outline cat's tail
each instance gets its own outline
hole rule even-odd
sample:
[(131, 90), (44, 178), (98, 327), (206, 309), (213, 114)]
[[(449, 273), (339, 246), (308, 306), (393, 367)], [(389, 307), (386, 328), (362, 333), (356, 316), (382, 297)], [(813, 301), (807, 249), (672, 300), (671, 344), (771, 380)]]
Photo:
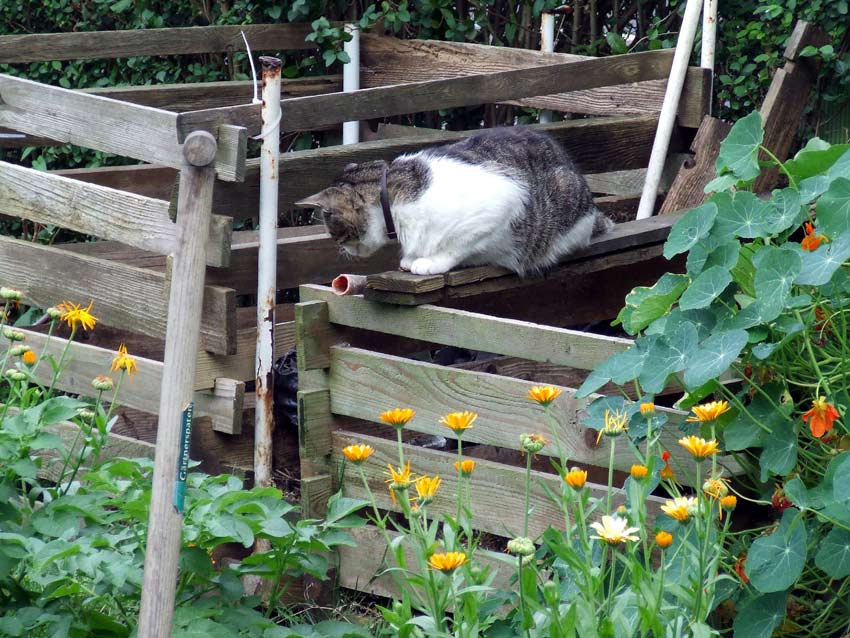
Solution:
[(615, 225), (613, 221), (597, 209), (596, 211), (596, 215), (592, 232), (592, 237), (594, 237), (605, 234), (613, 230)]

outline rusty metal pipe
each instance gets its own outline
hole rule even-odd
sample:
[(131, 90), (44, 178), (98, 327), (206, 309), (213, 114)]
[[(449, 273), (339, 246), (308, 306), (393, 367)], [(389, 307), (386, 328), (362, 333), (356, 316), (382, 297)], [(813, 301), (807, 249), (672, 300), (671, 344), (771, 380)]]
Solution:
[(367, 282), (367, 277), (363, 275), (345, 274), (341, 274), (332, 281), (332, 288), (334, 293), (338, 295), (343, 296), (363, 294), (366, 288)]

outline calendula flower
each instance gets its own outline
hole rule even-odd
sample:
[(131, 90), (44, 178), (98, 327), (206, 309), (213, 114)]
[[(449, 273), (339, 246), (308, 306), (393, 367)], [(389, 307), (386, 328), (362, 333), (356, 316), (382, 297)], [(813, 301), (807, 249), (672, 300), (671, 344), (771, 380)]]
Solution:
[(688, 417), (687, 422), (707, 422), (714, 421), (730, 409), (727, 401), (717, 401), (695, 406), (692, 409), (694, 416)]
[(100, 375), (93, 379), (91, 383), (94, 389), (103, 392), (108, 392), (114, 390), (114, 381), (109, 377), (104, 375)]
[(723, 499), (728, 493), (728, 479), (720, 477), (712, 477), (705, 480), (702, 487), (704, 493), (708, 496), (714, 499)]
[(541, 387), (535, 386), (528, 391), (528, 398), (538, 403), (543, 406), (547, 406), (550, 404), (561, 394), (562, 390), (553, 386), (545, 386)]
[(454, 464), (455, 469), (461, 472), (462, 476), (469, 477), (473, 471), (475, 467), (475, 460), (463, 460), (461, 461), (455, 461)]
[(576, 468), (572, 468), (564, 477), (564, 481), (572, 488), (575, 490), (579, 490), (583, 488), (587, 479), (587, 471)]
[(396, 409), (386, 411), (380, 414), (380, 420), (397, 428), (403, 428), (415, 415), (415, 411), (407, 408), (394, 408)]
[(137, 373), (137, 364), (135, 358), (129, 355), (126, 346), (122, 343), (119, 347), (118, 351), (112, 362), (111, 367), (111, 371), (125, 371), (128, 375), (132, 376)]
[(813, 224), (807, 221), (804, 225), (806, 235), (801, 241), (801, 249), (808, 251), (813, 251), (817, 249), (822, 242), (827, 241), (827, 237), (824, 235), (816, 233)]
[(520, 556), (530, 556), (534, 554), (536, 550), (534, 543), (530, 538), (524, 537), (518, 537), (511, 540), (507, 543), (507, 552)]
[(617, 437), (627, 430), (628, 414), (617, 409), (613, 414), (610, 410), (606, 409), (604, 419), (605, 422), (597, 437), (597, 446), (603, 435), (611, 437)]
[(445, 553), (434, 553), (428, 560), (429, 565), (434, 569), (444, 572), (451, 572), (467, 562), (467, 557), (465, 553), (461, 552), (449, 552)]
[(656, 544), (663, 549), (668, 547), (672, 544), (673, 540), (673, 535), (665, 531), (661, 531), (656, 534), (655, 539)]
[(375, 451), (372, 446), (364, 444), (353, 444), (343, 448), (342, 452), (347, 459), (353, 463), (360, 464), (370, 457)]
[(58, 307), (62, 312), (61, 319), (67, 323), (70, 328), (75, 329), (80, 326), (85, 330), (93, 329), (97, 323), (97, 318), (90, 314), (93, 304), (92, 300), (86, 308), (82, 308), (81, 305), (65, 301), (61, 303)]
[(8, 301), (20, 301), (23, 295), (20, 291), (7, 287), (0, 287), (0, 299), (4, 299)]
[(421, 506), (429, 504), (433, 499), (441, 483), (441, 479), (437, 476), (431, 477), (424, 476), (416, 479), (415, 486), (418, 496), (417, 500)]
[(633, 479), (641, 480), (647, 476), (648, 472), (648, 468), (644, 465), (639, 464), (631, 465), (630, 472)]
[(692, 435), (683, 438), (678, 441), (679, 444), (690, 452), (695, 459), (702, 460), (714, 454), (718, 454), (720, 451), (718, 448), (718, 442), (714, 440), (707, 441), (703, 438)]
[(691, 516), (692, 508), (696, 506), (696, 499), (693, 497), (677, 497), (672, 500), (668, 500), (661, 506), (661, 510), (671, 517), (682, 523), (687, 522)]
[(812, 402), (812, 408), (802, 415), (802, 420), (809, 424), (810, 430), (813, 436), (819, 438), (828, 432), (833, 429), (833, 424), (840, 416), (835, 406), (827, 402), (825, 397), (821, 396), (816, 399)]
[(638, 541), (639, 537), (632, 535), (640, 529), (637, 527), (628, 527), (628, 521), (622, 518), (605, 515), (602, 517), (601, 522), (595, 522), (590, 525), (598, 534), (591, 537), (613, 545), (630, 541)]
[(440, 421), (440, 423), (454, 431), (456, 435), (460, 435), (465, 430), (472, 427), (472, 423), (477, 419), (478, 414), (470, 411), (465, 411), (461, 412), (455, 412), (445, 415)]
[(521, 434), (520, 439), (521, 446), (528, 454), (537, 454), (548, 442), (543, 435), (537, 434)]
[(655, 414), (655, 404), (652, 402), (640, 403), (640, 411), (641, 415), (645, 416), (649, 416)]
[(727, 495), (720, 499), (719, 504), (721, 509), (720, 512), (720, 517), (722, 521), (722, 514), (723, 510), (730, 511), (734, 510), (737, 506), (737, 497), (734, 495)]
[(671, 456), (670, 452), (665, 450), (662, 454), (662, 459), (665, 465), (660, 471), (659, 474), (662, 479), (669, 480), (674, 480), (675, 476), (672, 468), (669, 463)]
[(33, 366), (37, 362), (38, 358), (36, 354), (32, 350), (28, 350), (23, 354), (22, 359), (23, 363), (28, 366)]
[(411, 474), (410, 461), (408, 460), (404, 468), (395, 469), (391, 464), (388, 464), (389, 472), (387, 473), (389, 477), (385, 482), (389, 484), (389, 490), (391, 498), (394, 504), (397, 502), (395, 492), (407, 490), (413, 479)]

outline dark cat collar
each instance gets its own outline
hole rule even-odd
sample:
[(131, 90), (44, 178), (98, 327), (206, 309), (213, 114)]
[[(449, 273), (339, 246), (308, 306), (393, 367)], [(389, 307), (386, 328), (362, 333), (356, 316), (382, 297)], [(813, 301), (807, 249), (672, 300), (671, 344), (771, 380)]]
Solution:
[(384, 163), (381, 176), (380, 189), (380, 200), (387, 231), (387, 236), (391, 239), (395, 239), (397, 236), (393, 218), (391, 213), (389, 197), (387, 185), (387, 180), (388, 164)]

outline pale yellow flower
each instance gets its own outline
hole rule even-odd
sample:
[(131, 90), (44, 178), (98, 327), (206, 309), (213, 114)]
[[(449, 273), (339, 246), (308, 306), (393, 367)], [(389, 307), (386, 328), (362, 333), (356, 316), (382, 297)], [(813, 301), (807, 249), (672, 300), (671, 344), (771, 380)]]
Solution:
[(624, 543), (627, 541), (638, 541), (640, 537), (632, 535), (640, 529), (637, 527), (628, 527), (628, 521), (623, 518), (605, 515), (600, 522), (591, 523), (590, 527), (594, 529), (598, 534), (590, 537), (598, 539), (610, 544)]
[(691, 515), (691, 511), (696, 505), (696, 498), (692, 497), (677, 497), (672, 500), (668, 500), (661, 506), (661, 510), (669, 516), (683, 523), (688, 521)]

